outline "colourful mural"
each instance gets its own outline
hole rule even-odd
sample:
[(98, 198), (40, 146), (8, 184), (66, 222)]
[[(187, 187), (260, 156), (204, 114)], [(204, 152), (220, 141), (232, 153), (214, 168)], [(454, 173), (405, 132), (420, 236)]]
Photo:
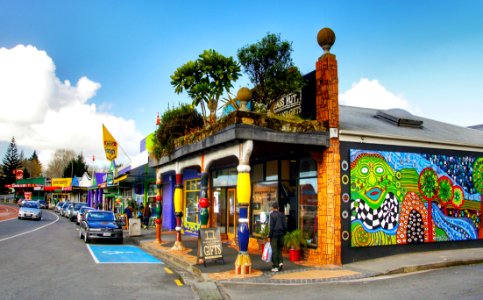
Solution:
[(448, 241), (483, 239), (482, 212), (483, 176), (483, 157), (438, 155), (403, 152), (373, 151), (350, 149), (351, 247), (361, 247)]

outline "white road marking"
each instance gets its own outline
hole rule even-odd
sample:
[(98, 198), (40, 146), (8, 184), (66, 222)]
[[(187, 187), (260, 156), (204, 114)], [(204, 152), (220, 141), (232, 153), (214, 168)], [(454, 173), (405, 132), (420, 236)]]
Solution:
[(86, 244), (87, 247), (91, 255), (96, 263), (98, 264), (100, 263), (96, 256), (93, 252), (89, 244)]
[(8, 237), (1, 239), (0, 238), (0, 242), (14, 238), (37, 231), (41, 229), (51, 225), (59, 221), (59, 217), (58, 216), (54, 214), (55, 215), (57, 219), (52, 222), (37, 228), (29, 231), (24, 232)]

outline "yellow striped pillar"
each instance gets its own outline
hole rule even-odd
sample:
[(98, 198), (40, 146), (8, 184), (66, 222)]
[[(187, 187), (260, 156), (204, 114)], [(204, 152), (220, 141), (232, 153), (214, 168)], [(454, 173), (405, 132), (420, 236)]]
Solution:
[(182, 174), (176, 174), (176, 181), (174, 195), (174, 204), (176, 220), (176, 240), (171, 250), (184, 250), (187, 248), (182, 244), (181, 235), (181, 219), (183, 215), (183, 191), (182, 178)]
[(250, 202), (251, 192), (250, 165), (239, 165), (237, 168), (238, 173), (237, 184), (237, 199), (239, 207), (238, 237), (239, 253), (235, 262), (235, 273), (239, 275), (242, 274), (250, 274), (252, 265), (250, 257), (248, 253), (248, 243), (250, 234), (248, 220), (248, 209)]

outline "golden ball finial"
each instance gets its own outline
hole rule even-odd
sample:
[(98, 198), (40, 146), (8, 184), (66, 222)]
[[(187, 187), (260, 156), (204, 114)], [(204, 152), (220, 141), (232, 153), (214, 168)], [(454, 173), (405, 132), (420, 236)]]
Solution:
[(319, 45), (323, 48), (325, 53), (329, 53), (332, 46), (335, 42), (336, 38), (335, 33), (329, 28), (323, 28), (318, 32), (317, 39)]
[(246, 87), (242, 87), (238, 90), (237, 95), (237, 99), (241, 101), (249, 101), (252, 97), (252, 93), (250, 89)]

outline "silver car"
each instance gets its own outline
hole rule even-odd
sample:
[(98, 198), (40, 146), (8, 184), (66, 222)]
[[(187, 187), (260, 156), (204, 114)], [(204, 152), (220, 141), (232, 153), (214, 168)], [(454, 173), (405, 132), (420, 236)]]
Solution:
[(85, 215), (88, 211), (92, 210), (96, 210), (94, 208), (86, 206), (82, 206), (77, 214), (77, 218), (76, 223), (78, 226), (84, 219), (85, 221)]
[(77, 215), (81, 207), (87, 206), (87, 204), (82, 202), (75, 202), (77, 203), (73, 203), (72, 208), (71, 206), (68, 212), (68, 216), (67, 217), (73, 222), (77, 220)]
[(42, 211), (40, 207), (40, 204), (36, 201), (24, 201), (21, 208), (19, 210), (18, 215), (18, 219), (33, 219), (38, 221), (41, 220), (42, 216)]

